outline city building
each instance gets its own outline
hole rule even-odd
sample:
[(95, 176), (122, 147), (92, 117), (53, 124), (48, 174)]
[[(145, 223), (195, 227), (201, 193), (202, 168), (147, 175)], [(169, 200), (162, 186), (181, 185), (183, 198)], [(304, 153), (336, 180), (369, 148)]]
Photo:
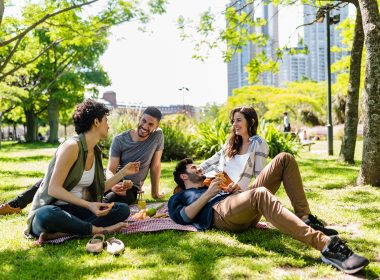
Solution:
[[(327, 52), (327, 47), (326, 18), (323, 23), (315, 23), (310, 25), (311, 22), (315, 21), (318, 7), (307, 5), (303, 5), (304, 20), (304, 24), (309, 24), (309, 25), (304, 26), (304, 42), (307, 46), (309, 51), (307, 58), (307, 77), (310, 79), (318, 82), (327, 80), (327, 62), (326, 58)], [(344, 46), (342, 42), (339, 30), (336, 29), (336, 25), (330, 24), (330, 47), (336, 46), (339, 48), (343, 48)], [(342, 21), (348, 17), (349, 13), (348, 4), (342, 8), (337, 8), (329, 12), (331, 16), (339, 14), (340, 16), (340, 21)], [(348, 55), (347, 52), (331, 52), (331, 64), (339, 60), (344, 56)], [(332, 81), (335, 82), (335, 75), (332, 73)]]
[(308, 56), (305, 52), (305, 49), (300, 46), (293, 49), (297, 52), (291, 55), (288, 51), (290, 50), (285, 50), (282, 59), (280, 63), (280, 70), (279, 74), (280, 82), (280, 86), (285, 86), (289, 82), (300, 81), (308, 77), (308, 71), (307, 66)]
[[(279, 46), (278, 33), (278, 8), (271, 3), (269, 3), (260, 5), (256, 7), (254, 13), (252, 13), (252, 19), (264, 18), (267, 22), (265, 25), (258, 28), (250, 27), (246, 27), (249, 31), (250, 34), (257, 33), (261, 33), (268, 38), (267, 45), (264, 47), (259, 47), (250, 43), (245, 46), (243, 46), (241, 52), (235, 52), (227, 66), (228, 82), (228, 96), (232, 96), (232, 89), (239, 88), (248, 85), (248, 75), (245, 70), (245, 67), (248, 63), (256, 54), (264, 52), (268, 58), (276, 59), (275, 56), (276, 50)], [(260, 83), (264, 85), (270, 85), (279, 86), (279, 76), (268, 72), (260, 75)], [(248, 14), (252, 10), (252, 5), (247, 5), (246, 0), (235, 1), (233, 0), (230, 4), (235, 4), (236, 8)]]
[[(145, 110), (148, 106), (140, 104), (131, 104), (117, 103), (116, 92), (112, 91), (107, 91), (103, 93), (103, 97), (97, 100), (97, 101), (102, 103), (106, 105), (110, 110), (117, 109), (129, 109), (141, 112)], [(182, 113), (186, 112), (189, 116), (194, 117), (197, 115), (197, 111), (195, 107), (191, 105), (185, 105), (181, 104), (183, 105), (156, 106), (161, 111), (164, 116), (167, 115)]]

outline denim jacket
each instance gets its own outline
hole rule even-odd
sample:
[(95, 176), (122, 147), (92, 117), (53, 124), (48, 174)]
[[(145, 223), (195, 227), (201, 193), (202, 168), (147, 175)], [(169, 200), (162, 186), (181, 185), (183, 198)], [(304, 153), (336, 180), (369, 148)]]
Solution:
[(207, 187), (200, 188), (195, 188), (187, 189), (176, 194), (172, 196), (169, 200), (168, 205), (169, 215), (172, 220), (178, 224), (187, 225), (191, 224), (199, 230), (203, 230), (207, 229), (211, 227), (213, 223), (213, 206), (222, 200), (226, 198), (229, 194), (224, 193), (220, 193), (215, 196), (211, 199), (208, 202), (196, 216), (192, 220), (187, 216), (184, 210), (186, 207), (196, 201), (207, 189)]

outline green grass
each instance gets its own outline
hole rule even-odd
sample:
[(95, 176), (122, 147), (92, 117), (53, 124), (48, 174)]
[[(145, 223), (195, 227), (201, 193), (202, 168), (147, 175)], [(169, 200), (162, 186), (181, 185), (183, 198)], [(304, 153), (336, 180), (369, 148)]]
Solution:
[[(115, 257), (103, 252), (97, 255), (91, 255), (85, 252), (85, 245), (88, 239), (71, 240), (59, 245), (46, 245), (39, 247), (32, 241), (23, 238), (22, 232), (24, 227), (27, 213), (27, 209), (18, 215), (0, 217), (0, 264), (0, 279), (321, 279), (348, 279), (346, 275), (321, 262), (319, 252), (275, 230), (260, 230), (254, 229), (238, 234), (228, 233), (216, 230), (195, 233), (170, 231), (156, 233), (127, 235), (115, 234), (126, 244), (126, 250), (121, 256)], [(326, 156), (326, 142), (319, 142), (311, 147), (311, 153), (303, 151), (298, 159), (307, 195), (313, 213), (335, 227), (354, 250), (370, 259), (371, 263), (359, 276), (366, 279), (377, 279), (380, 275), (380, 189), (368, 186), (357, 187), (354, 183), (360, 166), (360, 161), (353, 165), (348, 165), (338, 162), (336, 156)], [(0, 152), (0, 200), (8, 200), (42, 177), (51, 156), (57, 146), (40, 144), (28, 145), (3, 142)], [(172, 172), (175, 163), (164, 162), (162, 166), (161, 189), (166, 192), (165, 201), (169, 198), (173, 188)], [(290, 207), (290, 203), (281, 187), (278, 195), (285, 206)], [(361, 153), (362, 141), (357, 146), (357, 160)], [(151, 201), (149, 188), (145, 186), (146, 198)], [(337, 143), (335, 143), (335, 153), (339, 152)]]

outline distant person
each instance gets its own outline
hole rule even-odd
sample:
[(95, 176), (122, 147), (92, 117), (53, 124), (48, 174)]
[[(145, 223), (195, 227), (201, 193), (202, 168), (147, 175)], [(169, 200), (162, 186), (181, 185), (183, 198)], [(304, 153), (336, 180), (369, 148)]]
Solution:
[(41, 135), (43, 134), (39, 133), (38, 134), (38, 141), (44, 141), (45, 139), (45, 137)]
[(269, 151), (269, 147), (266, 141), (257, 134), (257, 129), (259, 121), (256, 111), (253, 107), (238, 107), (231, 110), (230, 115), (230, 121), (232, 125), (230, 134), (225, 144), (220, 151), (216, 153), (210, 158), (200, 164), (199, 169), (208, 177), (215, 177), (216, 173), (224, 172), (226, 176), (234, 182), (234, 188), (239, 188), (243, 190), (247, 190), (249, 184), (253, 178), (257, 177), (265, 166)]
[(289, 118), (288, 113), (289, 112), (284, 112), (283, 115), (284, 131), (285, 132), (291, 132), (291, 127)]
[(309, 139), (308, 134), (306, 130), (307, 129), (302, 129), (300, 133), (299, 132), (298, 136), (301, 142), (308, 141)]
[[(123, 133), (118, 135), (113, 139), (110, 150), (110, 156), (106, 173), (106, 179), (111, 178), (114, 174), (128, 163), (138, 161), (140, 162), (140, 171), (136, 174), (127, 175), (124, 179), (133, 181), (133, 186), (128, 189), (125, 188), (122, 181), (116, 184), (105, 194), (104, 201), (109, 203), (112, 202), (123, 202), (128, 204), (132, 204), (136, 201), (138, 192), (140, 191), (149, 170), (151, 181), (151, 192), (153, 199), (162, 198), (164, 195), (159, 193), (159, 183), (161, 171), (161, 159), (164, 146), (164, 137), (161, 129), (159, 129), (159, 124), (163, 114), (155, 107), (148, 107), (142, 114), (136, 129), (127, 130)], [(40, 180), (15, 198), (7, 202), (0, 205), (0, 215), (14, 214), (18, 213), (30, 203), (31, 203), (36, 192), (41, 184), (42, 180)]]
[[(183, 159), (177, 165), (173, 173), (174, 179), (181, 191), (175, 194), (169, 199), (168, 206), (170, 218), (178, 224), (195, 226), (199, 230), (206, 230), (212, 228), (228, 231), (239, 232), (252, 228), (258, 223), (262, 215), (281, 232), (313, 247), (322, 253), (322, 261), (332, 265), (345, 272), (351, 274), (358, 272), (369, 263), (368, 259), (353, 253), (350, 249), (336, 234), (338, 234), (335, 230), (326, 228), (311, 214), (305, 194), (297, 163), (291, 155), (286, 153), (280, 153), (264, 169), (253, 183), (252, 189), (243, 192), (235, 191), (228, 193), (221, 190), (222, 179), (218, 178), (214, 179), (208, 188), (204, 186), (205, 177), (191, 159)], [(282, 183), (294, 209), (294, 214), (283, 206), (274, 195)]]
[(115, 203), (111, 205), (101, 202), (104, 191), (108, 190), (123, 176), (138, 172), (139, 168), (138, 162), (128, 164), (116, 175), (105, 182), (100, 149), (97, 145), (100, 140), (107, 137), (109, 128), (107, 118), (109, 111), (103, 104), (92, 100), (87, 100), (77, 106), (73, 116), (75, 130), (78, 135), (70, 138), (60, 145), (49, 164), (48, 168), (43, 180), (34, 197), (28, 217), (25, 234), (39, 237), (40, 242), (68, 234), (85, 235), (117, 231), (127, 226), (124, 222), (131, 212), (125, 203)]

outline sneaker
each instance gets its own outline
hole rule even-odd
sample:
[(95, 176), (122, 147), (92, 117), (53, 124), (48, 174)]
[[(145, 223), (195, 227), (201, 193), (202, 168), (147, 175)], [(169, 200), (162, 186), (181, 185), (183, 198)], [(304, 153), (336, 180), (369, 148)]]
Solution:
[(353, 253), (347, 245), (338, 237), (334, 235), (331, 240), (326, 249), (322, 253), (321, 259), (325, 263), (330, 264), (342, 271), (348, 274), (354, 274), (364, 268), (370, 261), (366, 258)]
[(11, 207), (8, 203), (4, 203), (0, 205), (0, 215), (4, 215), (13, 214), (19, 213), (21, 210), (21, 208), (17, 207), (18, 208)]
[(325, 235), (330, 236), (338, 235), (338, 232), (335, 230), (330, 228), (326, 228), (321, 221), (318, 220), (317, 217), (310, 214), (309, 213), (308, 219), (305, 221), (304, 222), (309, 226), (315, 230), (323, 232)]

